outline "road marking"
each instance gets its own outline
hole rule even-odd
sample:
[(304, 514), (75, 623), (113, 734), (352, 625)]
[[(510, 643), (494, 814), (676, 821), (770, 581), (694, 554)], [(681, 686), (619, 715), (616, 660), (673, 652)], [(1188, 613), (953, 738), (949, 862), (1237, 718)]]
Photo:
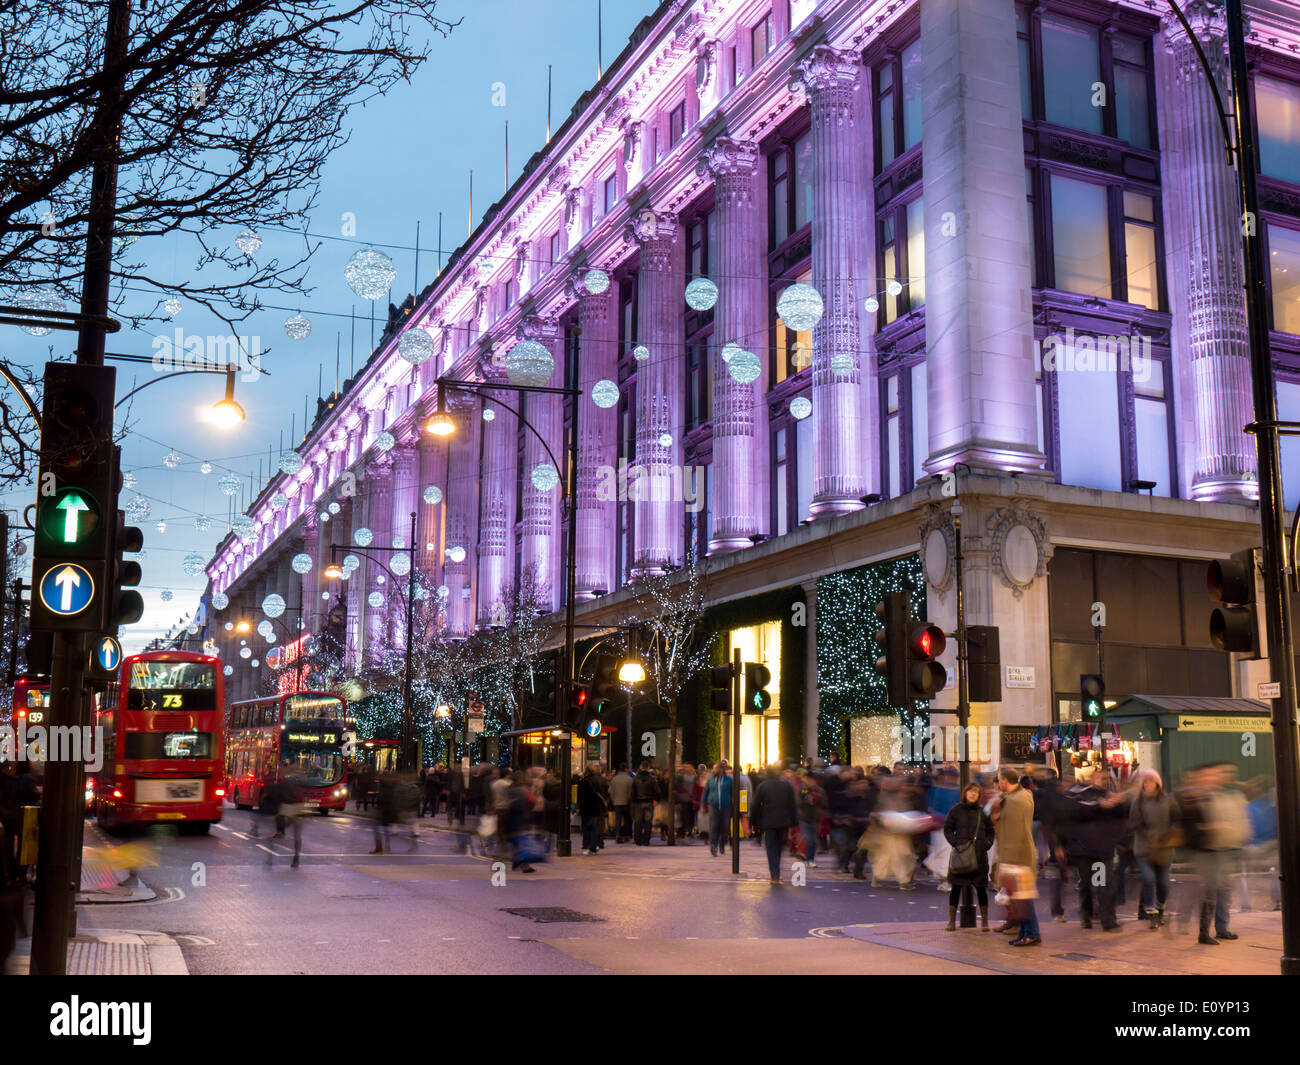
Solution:
[(511, 940), (518, 940), (522, 937), (518, 936), (508, 936), (507, 938)]
[(442, 937), (443, 941), (455, 941), (456, 937)]
[(329, 941), (325, 941), (321, 940), (323, 941), (314, 941), (314, 945), (327, 945)]
[(389, 939), (377, 939), (376, 942), (379, 943), (388, 943), (392, 941)]
[(248, 942), (243, 945), (246, 947), (256, 947), (260, 945), (256, 942)]

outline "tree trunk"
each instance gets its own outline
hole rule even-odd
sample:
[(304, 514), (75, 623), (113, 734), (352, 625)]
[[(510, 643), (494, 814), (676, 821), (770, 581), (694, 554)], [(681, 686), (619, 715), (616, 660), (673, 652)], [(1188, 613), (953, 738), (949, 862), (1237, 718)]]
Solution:
[(677, 698), (670, 699), (668, 708), (669, 726), (668, 792), (667, 805), (668, 833), (667, 842), (668, 846), (675, 846), (676, 840), (675, 815), (676, 811), (675, 790), (677, 763), (677, 746), (676, 742), (677, 722)]

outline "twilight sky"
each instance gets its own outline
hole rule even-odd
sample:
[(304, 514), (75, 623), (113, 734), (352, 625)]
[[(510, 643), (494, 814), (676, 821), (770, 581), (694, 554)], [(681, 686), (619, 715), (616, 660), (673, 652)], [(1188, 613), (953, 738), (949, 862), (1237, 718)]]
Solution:
[[(363, 244), (387, 245), (399, 273), (389, 299), (399, 304), (415, 287), (415, 227), (420, 223), (419, 285), (424, 287), (436, 275), (438, 222), (442, 211), (444, 261), (468, 233), (468, 170), (474, 170), (474, 224), (503, 191), (503, 129), (510, 120), (510, 181), (545, 140), (547, 64), (552, 64), (552, 128), (559, 129), (576, 98), (596, 81), (597, 0), (443, 0), (438, 15), (463, 22), (448, 39), (433, 38), (430, 57), (409, 85), (400, 85), (350, 118), (351, 139), (327, 164), (310, 232), (326, 239), (341, 236), (345, 211), (355, 214), (354, 240), (324, 239), (307, 275), (312, 291), (300, 300), (270, 293), (263, 301), (278, 306), (248, 318), (240, 333), (260, 339), (269, 376), (236, 385), (236, 397), (247, 412), (247, 422), (233, 431), (219, 431), (200, 416), (222, 394), (219, 376), (191, 375), (153, 385), (132, 403), (122, 467), (138, 479), (134, 490), (123, 489), (122, 504), (141, 494), (151, 503), (149, 517), (135, 521), (145, 533), (143, 620), (122, 632), (129, 653), (193, 614), (207, 577), (186, 575), (181, 560), (196, 552), (206, 561), (228, 528), (229, 500), (216, 485), (222, 475), (235, 472), (245, 483), (235, 500), (237, 514), (265, 483), (269, 456), (301, 440), (305, 399), (313, 415), (321, 370), (327, 395), (334, 387), (336, 343), (341, 353), (341, 380), (371, 352), (370, 304), (356, 298), (343, 279), (344, 262)], [(198, 308), (183, 308), (171, 323), (109, 336), (109, 350), (153, 355), (158, 336), (228, 334), (226, 326)], [(606, 65), (621, 51), (636, 23), (656, 7), (654, 0), (604, 0), (602, 57)], [(38, 370), (51, 352), (63, 357), (75, 347), (67, 332), (38, 338), (6, 328), (4, 356)], [(158, 275), (180, 277), (193, 264), (194, 251), (179, 239), (162, 238), (133, 248)], [(293, 255), (301, 243), (284, 233), (261, 232), (264, 243), (256, 258)], [(119, 397), (157, 371), (147, 365), (117, 363)], [(31, 488), (0, 494), (13, 525), (32, 498)], [(284, 334), (284, 322), (300, 310), (313, 324), (308, 339), (294, 342)], [(381, 334), (388, 301), (375, 301), (375, 340)], [(130, 292), (130, 306), (153, 307), (154, 296)], [(505, 86), (505, 106), (493, 106), (494, 83)], [(197, 514), (213, 519), (207, 532), (194, 528)], [(174, 469), (162, 461), (173, 450), (182, 458)], [(199, 469), (205, 460), (214, 467), (206, 476)], [(353, 347), (351, 311), (357, 315)]]

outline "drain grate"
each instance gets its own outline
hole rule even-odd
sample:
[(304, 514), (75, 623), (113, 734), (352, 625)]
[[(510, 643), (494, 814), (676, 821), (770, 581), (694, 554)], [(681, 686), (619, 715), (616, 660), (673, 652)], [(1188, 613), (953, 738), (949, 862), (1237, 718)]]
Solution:
[(1081, 953), (1071, 952), (1055, 954), (1052, 957), (1070, 961), (1075, 961), (1096, 960), (1095, 956)]
[(528, 907), (526, 908), (501, 908), (501, 912), (505, 912), (530, 919), (538, 923), (565, 923), (588, 922), (602, 922), (606, 919), (594, 915), (586, 914), (562, 907)]

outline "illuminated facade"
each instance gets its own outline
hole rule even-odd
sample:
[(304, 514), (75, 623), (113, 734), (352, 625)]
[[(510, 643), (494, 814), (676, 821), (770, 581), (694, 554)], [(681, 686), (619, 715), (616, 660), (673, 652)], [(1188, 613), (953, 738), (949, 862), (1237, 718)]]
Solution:
[[(563, 465), (565, 428), (578, 417), (576, 598), (582, 625), (624, 622), (637, 576), (699, 557), (713, 604), (794, 588), (807, 618), (778, 635), (806, 640), (798, 699), (776, 697), (785, 729), (755, 722), (741, 756), (811, 753), (818, 742), (817, 583), (832, 572), (919, 554), (930, 620), (955, 627), (954, 552), (958, 516), (965, 550), (967, 622), (1000, 626), (1002, 663), (1017, 670), (1001, 702), (975, 707), (977, 722), (1039, 724), (1068, 714), (1078, 675), (1094, 667), (1093, 603), (1105, 604), (1109, 692), (1244, 692), (1248, 672), (1210, 648), (1196, 576), (1201, 561), (1257, 542), (1251, 416), (1238, 209), (1211, 96), (1186, 34), (1158, 2), (966, 0), (678, 0), (662, 3), (429, 288), (407, 302), (365, 368), (319, 415), (300, 447), (301, 471), (273, 478), (248, 512), (258, 526), (252, 543), (228, 536), (207, 568), (213, 590), (232, 598), (213, 632), (245, 693), (254, 678), (220, 622), (255, 612), (270, 591), (298, 603), (297, 551), (316, 560), (300, 592), (309, 632), (330, 604), (320, 568), (363, 527), (385, 549), (417, 513), (417, 565), (446, 596), (448, 636), (461, 639), (493, 623), (493, 605), (529, 571), (554, 609), (562, 607), (565, 515), (562, 490), (535, 476), (549, 452), (512, 411), (521, 397), (503, 390), (488, 400), (447, 392), (452, 436), (425, 433), (438, 375), (502, 382), (510, 348), (528, 338), (551, 352), (556, 386), (573, 351), (581, 400), (528, 396), (519, 411)], [(1253, 12), (1251, 34), (1281, 417), (1300, 419), (1300, 63), (1296, 27), (1267, 4)], [(363, 558), (346, 585), (348, 652), (356, 664), (392, 631), (382, 569)], [(1225, 79), (1221, 4), (1190, 0), (1192, 25)], [(796, 281), (816, 289), (823, 311), (813, 326), (777, 312), (779, 297)], [(428, 330), (435, 356), (414, 368), (396, 350), (405, 330)], [(716, 285), (716, 304), (686, 299), (686, 284), (702, 277)], [(1289, 503), (1300, 493), (1300, 454), (1284, 455)], [(759, 356), (756, 381), (729, 366), (738, 349)], [(766, 640), (748, 624), (735, 626), (737, 646)], [(617, 386), (604, 406), (592, 399), (598, 381)]]

